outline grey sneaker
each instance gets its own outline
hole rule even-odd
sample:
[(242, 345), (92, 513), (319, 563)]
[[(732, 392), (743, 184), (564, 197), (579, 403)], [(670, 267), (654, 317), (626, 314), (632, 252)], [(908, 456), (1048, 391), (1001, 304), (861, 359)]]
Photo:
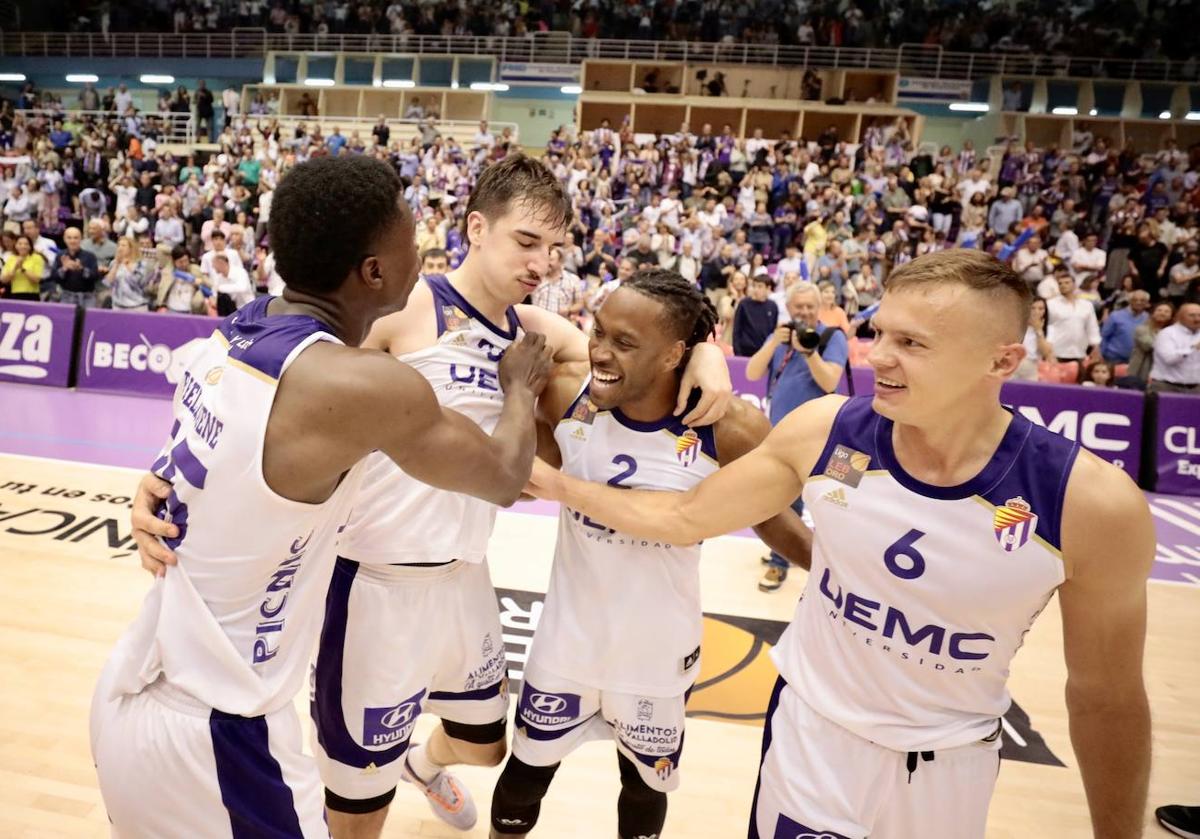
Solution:
[(402, 768), (402, 778), (407, 782), (414, 785), (425, 795), (434, 814), (443, 821), (460, 831), (470, 830), (477, 822), (477, 810), (470, 793), (454, 775), (444, 770), (439, 772), (428, 784), (421, 780), (412, 769), (406, 755)]
[(787, 574), (786, 570), (775, 566), (769, 566), (758, 583), (759, 590), (766, 592), (772, 592), (778, 590), (781, 586), (786, 578)]

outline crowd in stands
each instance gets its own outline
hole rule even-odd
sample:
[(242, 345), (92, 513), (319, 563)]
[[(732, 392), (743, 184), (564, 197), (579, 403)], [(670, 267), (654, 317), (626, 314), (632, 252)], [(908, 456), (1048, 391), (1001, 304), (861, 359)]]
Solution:
[(940, 46), (948, 50), (1025, 52), (1147, 60), (1169, 58), (1183, 61), (1191, 57), (1189, 5), (1181, 0), (1157, 2), (1144, 12), (1134, 0), (1076, 0), (1070, 4), (1038, 0), (959, 2), (948, 0), (666, 0), (495, 0), (469, 3), (464, 0), (193, 0), (117, 3), (101, 0), (88, 4), (71, 18), (71, 28), (108, 33), (126, 31), (223, 32), (235, 27), (260, 27), (276, 33), (515, 36), (561, 30), (583, 38), (655, 39), (858, 47), (896, 47), (904, 43)]
[[(1113, 149), (1104, 137), (1081, 133), (1071, 149), (1013, 144), (994, 155), (971, 147), (914, 148), (906, 120), (878, 120), (866, 127), (861, 143), (846, 143), (832, 128), (808, 138), (734, 138), (729, 126), (681, 126), (676, 133), (635, 137), (628, 125), (556, 130), (542, 153), (573, 199), (576, 219), (535, 302), (568, 315), (586, 329), (590, 314), (619, 281), (643, 265), (673, 268), (706, 290), (720, 313), (719, 340), (735, 354), (751, 356), (775, 330), (791, 289), (812, 282), (822, 295), (821, 321), (866, 342), (871, 330), (863, 315), (880, 297), (891, 268), (926, 253), (952, 247), (981, 248), (1009, 261), (1041, 299), (1027, 341), (1030, 359), (1023, 376), (1105, 384), (1163, 379), (1183, 385), (1199, 385), (1195, 358), (1158, 371), (1155, 338), (1198, 293), (1200, 282), (1200, 148)], [(416, 215), (418, 250), (437, 264), (457, 265), (465, 253), (463, 208), (480, 168), (518, 148), (507, 132), (496, 135), (484, 121), (472, 136), (442, 136), (435, 119), (422, 120), (420, 135), (401, 141), (383, 120), (366, 136), (323, 130), (318, 119), (285, 135), (270, 117), (237, 117), (219, 130), (219, 151), (208, 155), (163, 153), (152, 117), (65, 120), (41, 116), (23, 119), (0, 107), (0, 206), (4, 263), (0, 286), (7, 295), (136, 309), (214, 314), (231, 311), (260, 291), (280, 291), (265, 233), (273, 190), (290, 167), (315, 155), (364, 153), (390, 160), (406, 185), (405, 196)]]

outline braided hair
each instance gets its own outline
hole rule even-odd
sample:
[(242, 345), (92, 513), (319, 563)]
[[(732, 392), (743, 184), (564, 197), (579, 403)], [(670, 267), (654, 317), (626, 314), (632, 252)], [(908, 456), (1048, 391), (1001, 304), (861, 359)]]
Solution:
[(678, 339), (683, 340), (687, 350), (704, 341), (711, 335), (718, 321), (717, 311), (707, 297), (694, 285), (677, 272), (659, 268), (649, 268), (637, 271), (631, 278), (622, 282), (621, 287), (631, 289), (656, 300), (663, 304), (667, 321)]

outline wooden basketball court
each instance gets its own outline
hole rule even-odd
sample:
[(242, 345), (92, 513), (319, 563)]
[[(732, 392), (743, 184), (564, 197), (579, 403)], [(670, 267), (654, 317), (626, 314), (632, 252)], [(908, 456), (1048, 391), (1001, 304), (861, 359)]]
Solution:
[[(134, 615), (151, 580), (140, 568), (128, 538), (128, 500), (139, 474), (130, 470), (0, 454), (0, 838), (107, 837), (108, 827), (88, 748), (88, 705), (95, 679), (116, 638)], [(704, 669), (691, 702), (681, 789), (672, 796), (665, 836), (727, 839), (743, 836), (758, 763), (761, 717), (775, 673), (765, 653), (791, 612), (805, 581), (803, 572), (794, 572), (780, 592), (767, 596), (756, 591), (762, 548), (756, 540), (728, 536), (705, 545), (703, 566), (705, 627)], [(989, 839), (1091, 836), (1082, 788), (1068, 738), (1058, 610), (1045, 611), (1016, 660), (1010, 688), (1028, 723), (1015, 711), (1008, 716), (1006, 753), (1019, 759), (1004, 760), (989, 822)], [(1200, 803), (1200, 579), (1186, 573), (1187, 583), (1151, 582), (1146, 674), (1154, 719), (1154, 765), (1147, 825), (1153, 825), (1152, 807), (1166, 803)], [(549, 575), (556, 520), (546, 514), (504, 513), (492, 541), (491, 558), (514, 676), (520, 665)], [(536, 837), (615, 837), (616, 761), (611, 744), (593, 742), (565, 762), (545, 803)], [(393, 805), (386, 837), (462, 836), (433, 819), (420, 796), (402, 788)], [(499, 769), (467, 769), (459, 773), (475, 794), (482, 818), (470, 836), (484, 838), (491, 789)], [(1159, 549), (1200, 566), (1200, 503), (1190, 519), (1184, 502), (1171, 514), (1191, 523), (1191, 544)], [(1156, 826), (1147, 827), (1147, 836), (1166, 835)], [(424, 719), (416, 739), (433, 723)]]

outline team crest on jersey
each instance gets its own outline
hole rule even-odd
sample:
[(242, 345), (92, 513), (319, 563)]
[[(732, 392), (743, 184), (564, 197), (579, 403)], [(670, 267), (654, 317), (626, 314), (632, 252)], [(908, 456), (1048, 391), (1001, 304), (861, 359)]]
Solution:
[(654, 770), (660, 779), (667, 780), (670, 776), (673, 770), (673, 764), (669, 757), (661, 757), (656, 760), (654, 766)]
[(997, 541), (1006, 552), (1012, 552), (1024, 546), (1035, 532), (1038, 517), (1032, 510), (1030, 504), (1018, 496), (1007, 501), (1003, 507), (996, 508), (993, 523), (994, 531)]
[(469, 324), (469, 319), (468, 315), (456, 306), (450, 305), (442, 305), (442, 311), (443, 319), (446, 330), (452, 332), (466, 329)]
[(580, 399), (575, 405), (569, 419), (591, 425), (596, 417), (596, 408), (586, 399)]
[(222, 379), (224, 367), (218, 366), (210, 369), (205, 376), (205, 382), (209, 385), (215, 385)]
[(870, 464), (870, 456), (838, 443), (830, 456), (823, 474), (856, 489)]
[(701, 446), (701, 442), (697, 433), (693, 429), (688, 429), (676, 439), (676, 456), (680, 463), (686, 467), (691, 466), (697, 459)]

